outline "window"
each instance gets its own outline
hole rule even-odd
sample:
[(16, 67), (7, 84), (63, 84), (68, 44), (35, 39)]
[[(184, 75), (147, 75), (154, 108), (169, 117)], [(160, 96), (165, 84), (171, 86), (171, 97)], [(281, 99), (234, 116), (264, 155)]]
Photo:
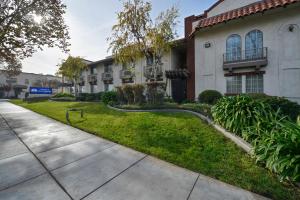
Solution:
[(29, 79), (25, 79), (25, 85), (29, 85)]
[(239, 35), (235, 34), (229, 37), (226, 42), (226, 61), (228, 62), (237, 61), (241, 60), (241, 51), (242, 47), (241, 42), (241, 37)]
[(246, 59), (256, 59), (263, 58), (263, 33), (259, 30), (253, 30), (246, 35), (245, 42), (245, 51)]
[(242, 93), (242, 76), (230, 76), (232, 77), (227, 77), (226, 81), (227, 83), (226, 82), (227, 92), (229, 94), (238, 94)]
[(146, 57), (146, 62), (148, 63), (145, 63), (149, 66), (152, 66), (154, 63), (154, 59), (153, 54), (150, 53), (150, 55)]
[(112, 65), (108, 65), (108, 64), (104, 66), (104, 72), (107, 73), (112, 72)]
[(109, 84), (104, 84), (104, 90), (105, 92), (109, 91)]
[(257, 74), (259, 75), (247, 75), (246, 78), (246, 93), (263, 93), (264, 91), (263, 79), (263, 75), (261, 74)]

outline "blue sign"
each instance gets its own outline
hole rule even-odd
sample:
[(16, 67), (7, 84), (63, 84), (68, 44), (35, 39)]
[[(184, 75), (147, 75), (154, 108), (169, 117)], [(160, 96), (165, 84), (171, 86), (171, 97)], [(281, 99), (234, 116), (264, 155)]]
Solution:
[(52, 93), (52, 88), (48, 88), (36, 87), (30, 87), (30, 94), (47, 94), (51, 95)]

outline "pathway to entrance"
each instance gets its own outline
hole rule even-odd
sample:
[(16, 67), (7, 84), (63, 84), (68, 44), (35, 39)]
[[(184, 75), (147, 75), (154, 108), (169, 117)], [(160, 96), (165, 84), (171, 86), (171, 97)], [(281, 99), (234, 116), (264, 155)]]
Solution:
[(0, 106), (0, 200), (21, 199), (39, 200), (43, 199), (52, 200), (77, 199), (98, 200), (195, 200), (247, 199), (266, 199), (260, 196), (193, 172), (173, 165), (136, 151), (92, 135), (61, 123), (5, 101), (1, 101)]

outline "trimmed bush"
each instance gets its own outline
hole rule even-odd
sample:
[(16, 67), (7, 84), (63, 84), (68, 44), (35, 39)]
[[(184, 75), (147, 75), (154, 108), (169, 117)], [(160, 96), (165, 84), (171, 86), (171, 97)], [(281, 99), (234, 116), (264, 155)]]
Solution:
[(67, 97), (76, 97), (74, 95), (67, 93), (58, 93), (54, 95), (53, 94), (52, 98), (56, 98)]
[(113, 105), (117, 103), (118, 101), (117, 96), (117, 92), (113, 91), (108, 91), (110, 92), (105, 92), (103, 93), (101, 99), (102, 97), (102, 102), (107, 105)]
[(222, 98), (222, 94), (219, 92), (215, 90), (206, 90), (199, 94), (199, 95), (198, 99), (200, 103), (204, 103), (212, 105), (216, 104), (218, 100)]
[(71, 102), (76, 101), (76, 98), (74, 97), (58, 97), (56, 98), (51, 98), (50, 100), (54, 101), (63, 102)]
[(103, 92), (98, 92), (100, 93), (80, 93), (78, 97), (77, 98), (78, 101), (100, 101), (101, 99), (101, 95), (102, 97)]

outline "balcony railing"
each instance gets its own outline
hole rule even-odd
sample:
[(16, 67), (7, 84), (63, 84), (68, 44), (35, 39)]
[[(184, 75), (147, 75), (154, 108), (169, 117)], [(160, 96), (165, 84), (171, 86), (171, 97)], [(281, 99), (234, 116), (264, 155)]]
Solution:
[(84, 86), (85, 84), (85, 77), (80, 77), (79, 80), (78, 85), (80, 86)]
[(134, 73), (132, 71), (128, 70), (124, 69), (126, 70), (121, 70), (120, 73), (120, 79), (132, 79), (134, 77)]
[(163, 70), (162, 65), (156, 65), (158, 66), (150, 65), (146, 65), (148, 66), (144, 66), (144, 77), (148, 79), (149, 80), (153, 80), (159, 78), (157, 79), (162, 79), (163, 77)]
[(97, 75), (95, 74), (91, 74), (93, 75), (88, 75), (88, 81), (90, 84), (95, 85), (97, 84)]
[(107, 81), (113, 81), (113, 72), (105, 72), (103, 73), (102, 74), (102, 81), (106, 82)]
[(223, 69), (231, 71), (236, 68), (243, 68), (254, 67), (258, 68), (262, 66), (264, 66), (268, 64), (268, 48), (266, 47), (264, 48), (254, 49), (250, 50), (240, 51), (235, 51), (228, 53), (223, 54)]

